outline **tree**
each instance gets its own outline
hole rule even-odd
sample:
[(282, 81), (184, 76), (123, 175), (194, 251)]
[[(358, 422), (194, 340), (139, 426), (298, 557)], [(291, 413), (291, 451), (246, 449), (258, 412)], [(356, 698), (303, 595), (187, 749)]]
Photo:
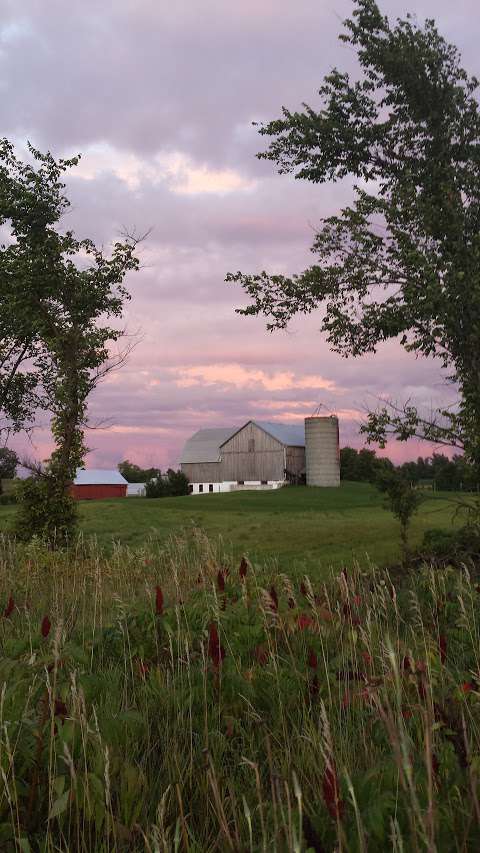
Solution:
[(145, 483), (149, 480), (161, 476), (161, 472), (159, 468), (152, 467), (147, 469), (143, 469), (139, 466), (127, 460), (120, 462), (117, 467), (119, 471), (129, 483)]
[(2, 492), (2, 479), (14, 479), (16, 475), (16, 470), (18, 462), (17, 454), (9, 448), (4, 447), (0, 449), (0, 495)]
[(424, 498), (420, 492), (416, 491), (401, 472), (397, 470), (383, 471), (377, 480), (377, 485), (380, 491), (386, 495), (386, 506), (398, 520), (400, 524), (402, 548), (406, 558), (408, 554), (408, 533), (412, 518), (418, 510), (421, 503)]
[(36, 483), (25, 483), (22, 493), (25, 502), (16, 527), (19, 535), (29, 536), (35, 533), (50, 539), (64, 540), (73, 529), (75, 518), (74, 506), (68, 495), (68, 488), (85, 456), (84, 432), (89, 394), (106, 372), (124, 362), (125, 351), (110, 359), (109, 346), (121, 337), (122, 332), (108, 323), (121, 316), (123, 304), (128, 295), (123, 285), (125, 274), (139, 267), (135, 252), (138, 239), (127, 237), (123, 243), (117, 241), (108, 257), (89, 239), (78, 240), (71, 231), (61, 232), (59, 222), (69, 205), (61, 178), (63, 173), (78, 163), (78, 157), (57, 162), (50, 153), (44, 154), (29, 146), (33, 163), (24, 163), (17, 158), (10, 143), (4, 139), (0, 144), (0, 222), (10, 229), (10, 240), (0, 249), (0, 363), (0, 400), (5, 418), (13, 430), (18, 431), (31, 421), (35, 407), (40, 406), (52, 412), (51, 428), (56, 448), (45, 467), (35, 466)]
[(340, 38), (357, 54), (361, 72), (358, 81), (335, 68), (324, 80), (320, 90), (322, 106), (318, 112), (306, 104), (298, 113), (284, 108), (281, 118), (260, 126), (260, 134), (271, 138), (268, 149), (257, 156), (274, 162), (281, 173), (290, 173), (319, 185), (349, 177), (356, 181), (353, 203), (334, 216), (324, 219), (312, 246), (317, 262), (297, 276), (229, 273), (226, 280), (241, 282), (252, 303), (238, 313), (267, 316), (269, 329), (284, 328), (295, 314), (326, 306), (322, 327), (333, 349), (348, 357), (375, 351), (379, 343), (397, 337), (406, 350), (437, 359), (461, 392), (458, 408), (437, 413), (431, 418), (422, 418), (415, 406), (382, 406), (370, 416), (364, 428), (369, 438), (384, 446), (388, 433), (403, 441), (415, 435), (461, 448), (480, 471), (480, 111), (475, 95), (478, 80), (468, 76), (460, 64), (458, 50), (443, 39), (430, 19), (420, 28), (409, 16), (392, 26), (373, 0), (355, 0), (355, 9)]

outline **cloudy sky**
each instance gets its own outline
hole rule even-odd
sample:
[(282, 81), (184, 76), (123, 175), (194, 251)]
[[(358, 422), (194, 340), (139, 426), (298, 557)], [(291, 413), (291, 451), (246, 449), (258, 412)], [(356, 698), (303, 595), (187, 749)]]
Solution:
[[(319, 316), (296, 319), (287, 332), (266, 333), (263, 320), (234, 314), (244, 300), (241, 289), (223, 282), (227, 270), (295, 272), (311, 261), (309, 248), (317, 222), (349, 200), (348, 187), (314, 186), (277, 175), (270, 164), (254, 158), (264, 144), (251, 122), (278, 117), (282, 104), (297, 109), (303, 100), (317, 106), (317, 88), (332, 65), (351, 69), (353, 53), (337, 39), (342, 20), (353, 10), (351, 0), (178, 0), (85, 0), (66, 4), (61, 0), (0, 0), (0, 135), (15, 141), (21, 150), (27, 140), (62, 157), (82, 152), (81, 163), (67, 183), (72, 204), (67, 225), (107, 246), (124, 229), (153, 230), (141, 250), (142, 270), (127, 281), (132, 298), (126, 310), (126, 326), (139, 340), (127, 366), (97, 389), (91, 403), (92, 422), (108, 421), (108, 426), (89, 432), (90, 466), (111, 466), (126, 457), (137, 463), (176, 464), (184, 439), (199, 427), (241, 424), (250, 418), (297, 421), (321, 404), (340, 415), (342, 443), (361, 445), (357, 427), (365, 409), (382, 393), (398, 399), (412, 397), (426, 407), (447, 397), (438, 365), (410, 358), (393, 341), (373, 356), (347, 361), (331, 353), (318, 331)], [(479, 74), (476, 0), (381, 0), (382, 10), (395, 17), (414, 10), (419, 20), (433, 16), (444, 35), (460, 47), (467, 70)], [(34, 454), (41, 459), (49, 452), (48, 429), (39, 427), (34, 436)], [(397, 459), (417, 454), (418, 447), (393, 446), (388, 452)]]

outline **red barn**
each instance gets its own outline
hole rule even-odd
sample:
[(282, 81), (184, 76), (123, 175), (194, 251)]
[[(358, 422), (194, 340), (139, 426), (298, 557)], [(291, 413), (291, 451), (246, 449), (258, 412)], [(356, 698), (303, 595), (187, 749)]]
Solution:
[(122, 497), (126, 497), (127, 493), (127, 481), (118, 471), (114, 470), (92, 469), (79, 469), (73, 484), (70, 488), (70, 493), (75, 500), (93, 500)]

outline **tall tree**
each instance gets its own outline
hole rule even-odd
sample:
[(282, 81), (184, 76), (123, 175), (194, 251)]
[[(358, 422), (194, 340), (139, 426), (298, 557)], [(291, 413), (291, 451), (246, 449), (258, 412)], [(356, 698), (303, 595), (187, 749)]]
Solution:
[(460, 391), (459, 407), (423, 420), (414, 406), (383, 408), (371, 414), (366, 428), (371, 439), (384, 443), (390, 431), (403, 440), (415, 435), (464, 448), (469, 458), (480, 469), (480, 115), (475, 93), (478, 81), (462, 70), (457, 49), (442, 38), (431, 19), (421, 28), (409, 17), (391, 25), (374, 0), (355, 0), (355, 9), (340, 38), (358, 55), (360, 78), (353, 81), (347, 73), (334, 69), (324, 80), (319, 91), (322, 105), (318, 111), (306, 105), (297, 113), (284, 108), (281, 118), (260, 126), (261, 135), (272, 138), (266, 151), (257, 156), (274, 162), (280, 171), (317, 184), (353, 178), (356, 182), (353, 203), (334, 216), (324, 219), (312, 246), (317, 262), (297, 276), (230, 273), (226, 280), (241, 282), (252, 303), (238, 313), (267, 316), (269, 329), (283, 328), (297, 312), (308, 313), (324, 305), (323, 329), (333, 349), (347, 357), (374, 351), (380, 342), (397, 337), (406, 350), (438, 359)]
[[(108, 257), (89, 239), (78, 240), (70, 230), (62, 231), (59, 222), (69, 205), (61, 178), (63, 173), (78, 162), (78, 158), (56, 161), (50, 153), (44, 154), (30, 146), (32, 162), (24, 163), (17, 158), (10, 143), (4, 139), (0, 144), (0, 221), (9, 231), (9, 239), (0, 250), (0, 347), (7, 356), (0, 378), (0, 401), (6, 421), (16, 431), (32, 421), (36, 407), (40, 406), (52, 412), (51, 428), (56, 448), (42, 472), (42, 482), (25, 484), (25, 513), (19, 520), (19, 530), (63, 538), (73, 526), (75, 512), (66, 492), (85, 456), (84, 434), (88, 395), (112, 364), (109, 360), (109, 345), (121, 337), (121, 331), (108, 323), (121, 316), (123, 303), (129, 297), (122, 283), (127, 272), (138, 268), (134, 237), (116, 243)], [(28, 505), (35, 504), (35, 521), (28, 518)]]

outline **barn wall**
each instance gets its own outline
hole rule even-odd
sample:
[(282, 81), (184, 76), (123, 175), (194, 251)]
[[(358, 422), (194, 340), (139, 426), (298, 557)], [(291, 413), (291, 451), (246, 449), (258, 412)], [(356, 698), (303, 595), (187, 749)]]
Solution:
[(76, 500), (94, 500), (112, 498), (126, 497), (127, 491), (127, 484), (103, 484), (101, 485), (89, 484), (83, 485), (72, 485), (70, 488), (70, 495)]
[(222, 479), (229, 481), (262, 481), (283, 480), (285, 463), (283, 445), (254, 424), (250, 423), (228, 440), (221, 448), (222, 466)]
[(290, 446), (286, 448), (286, 468), (289, 473), (296, 475), (300, 475), (301, 473), (305, 473), (305, 447), (292, 447)]
[(215, 462), (213, 463), (181, 463), (181, 470), (187, 477), (191, 483), (214, 483), (221, 482), (225, 479), (223, 475), (222, 467), (221, 463)]

